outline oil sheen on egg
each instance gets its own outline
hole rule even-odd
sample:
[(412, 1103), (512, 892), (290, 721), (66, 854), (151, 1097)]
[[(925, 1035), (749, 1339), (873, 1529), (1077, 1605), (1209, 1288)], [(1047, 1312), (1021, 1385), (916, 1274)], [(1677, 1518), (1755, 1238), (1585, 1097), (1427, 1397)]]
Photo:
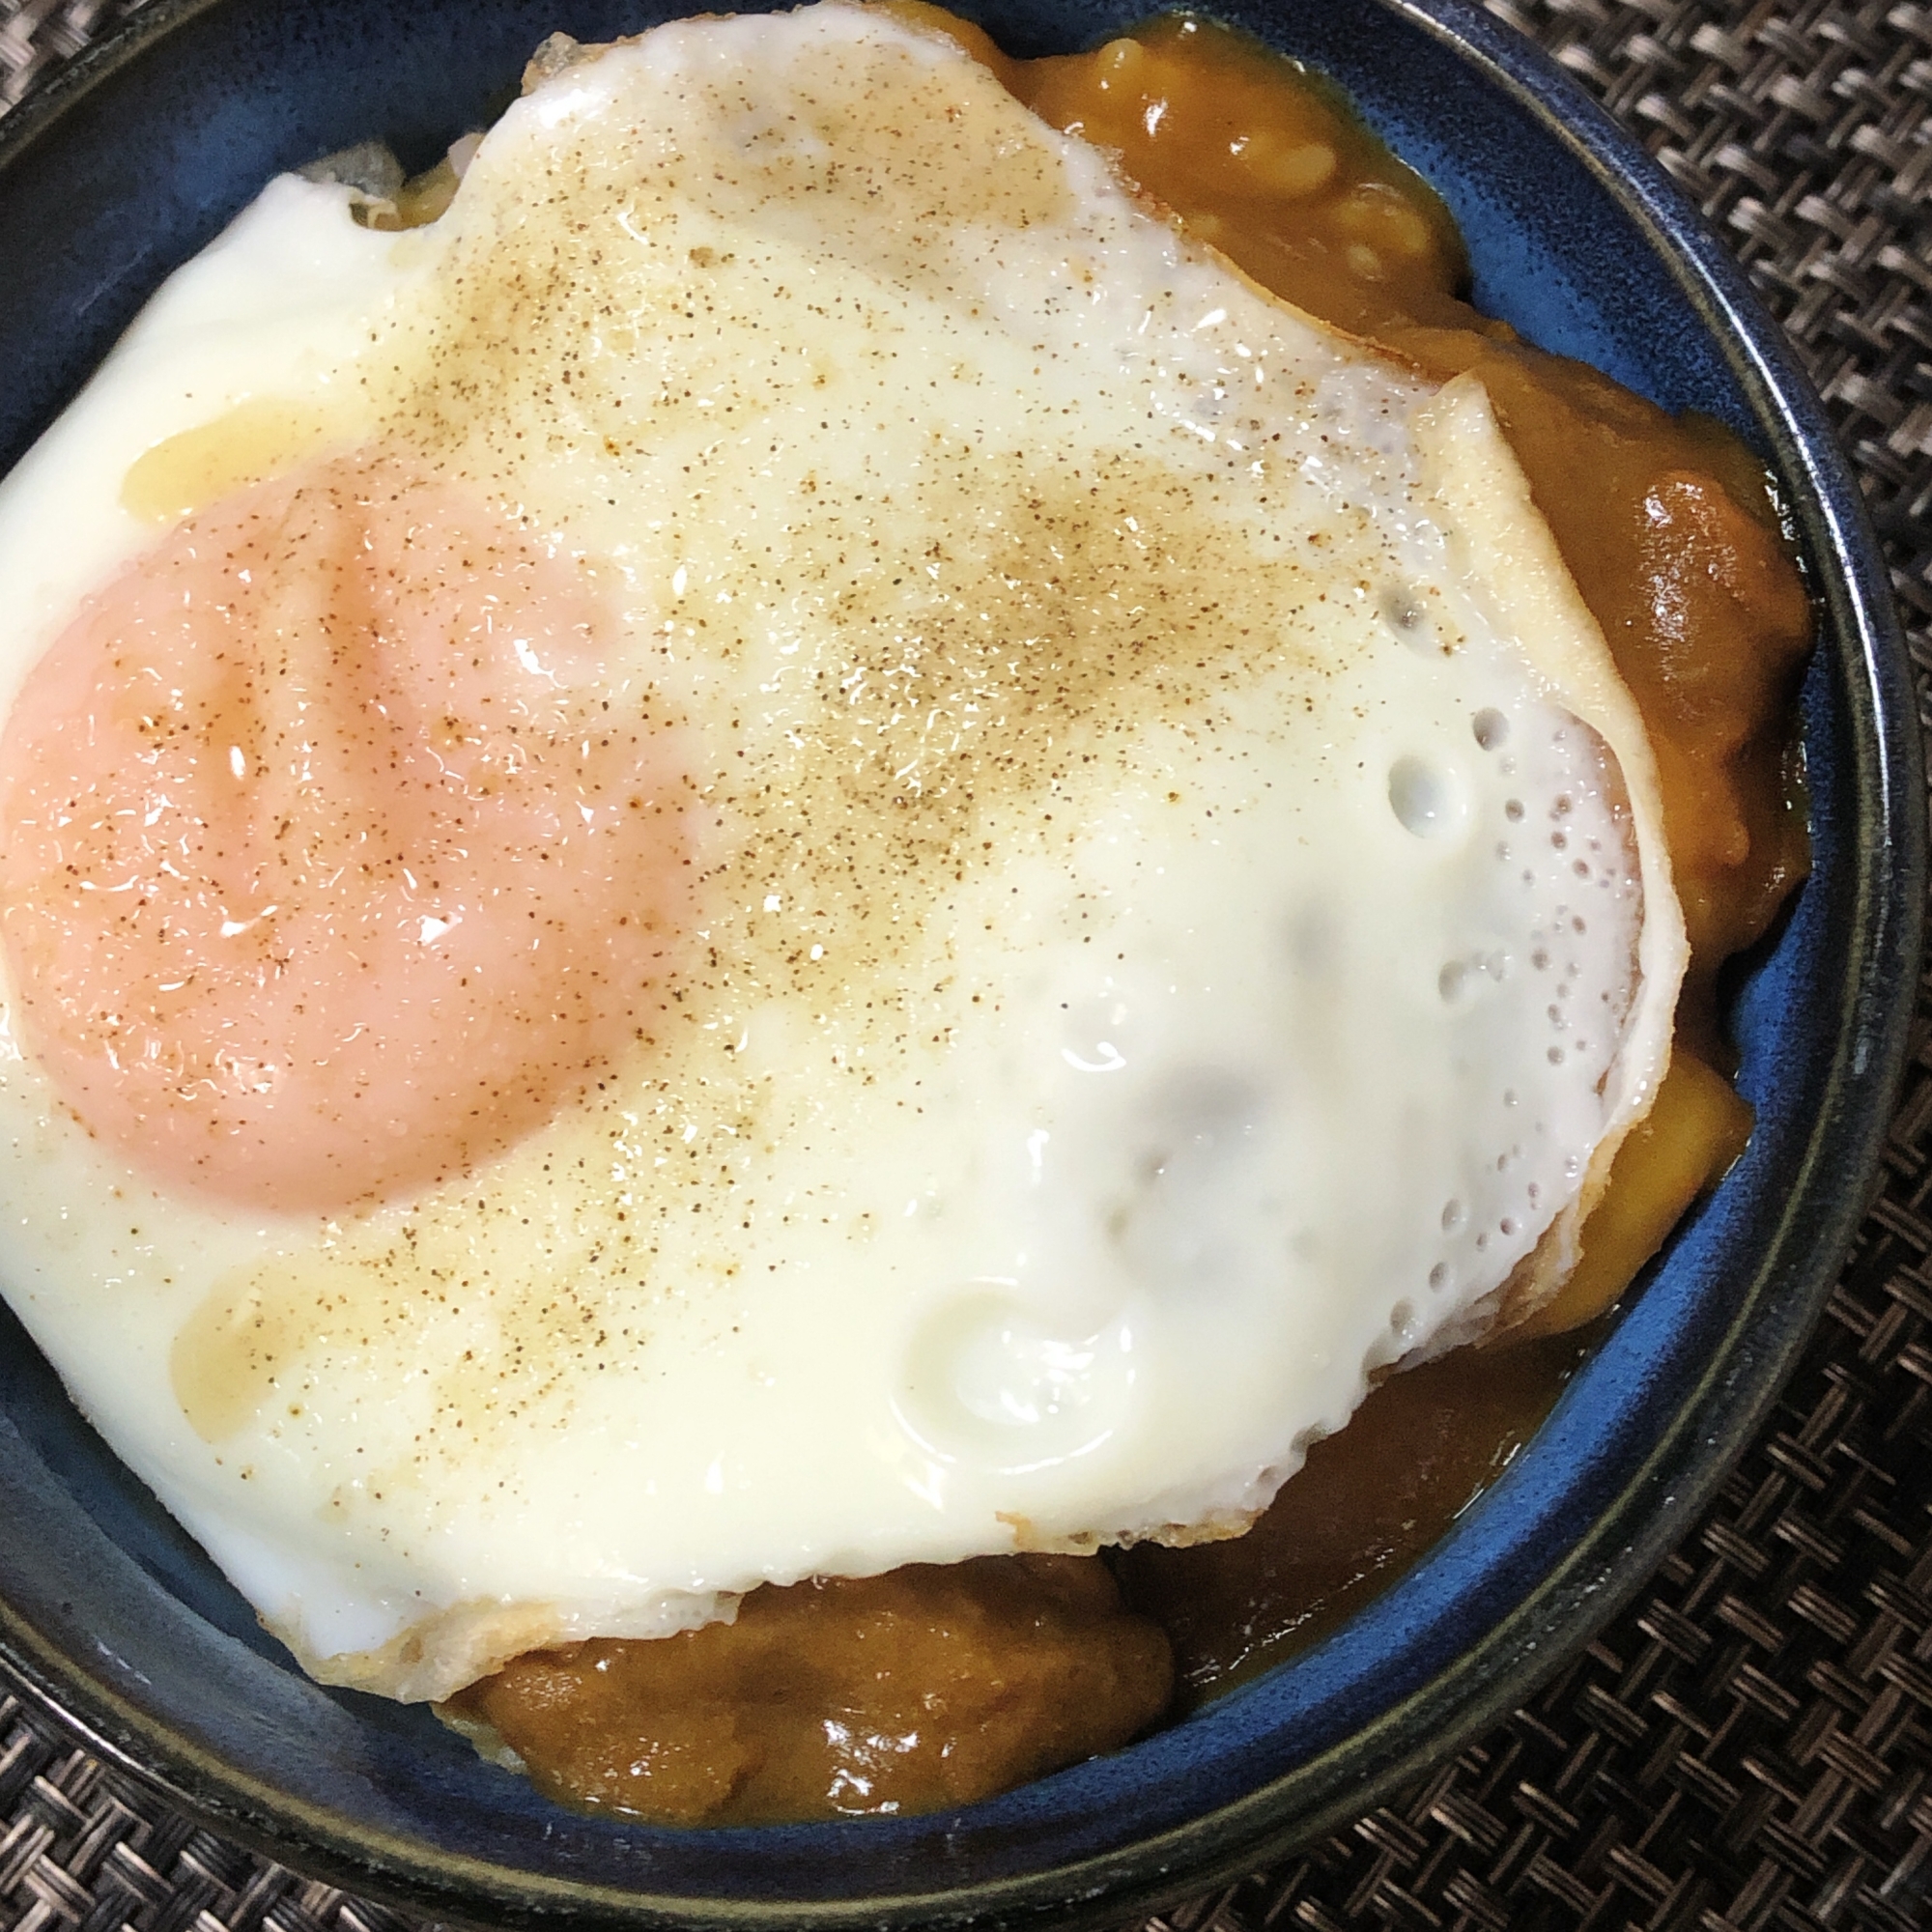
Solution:
[(345, 190), (285, 178), (177, 277), (0, 495), (0, 666), (14, 750), (5, 850), (11, 1039), (0, 1089), (9, 1296), (94, 1420), (318, 1675), (413, 1698), (440, 1694), (544, 1640), (688, 1628), (762, 1580), (1237, 1527), (1354, 1408), (1376, 1368), (1478, 1331), (1559, 1280), (1612, 1152), (1662, 1077), (1683, 952), (1648, 748), (1476, 387), (1436, 390), (1278, 303), (1140, 208), (1101, 156), (1043, 127), (951, 44), (834, 0), (790, 15), (686, 21), (554, 71), (483, 141), (447, 215), (400, 238), (355, 227)]

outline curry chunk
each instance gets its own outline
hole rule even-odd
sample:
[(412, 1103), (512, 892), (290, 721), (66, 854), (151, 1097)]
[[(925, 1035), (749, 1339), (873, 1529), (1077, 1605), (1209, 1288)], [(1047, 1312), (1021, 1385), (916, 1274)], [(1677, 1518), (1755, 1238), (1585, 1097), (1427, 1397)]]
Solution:
[(1174, 1684), (1169, 1639), (1151, 1620), (1124, 1611), (1110, 1572), (1094, 1557), (1024, 1555), (904, 1567), (881, 1577), (821, 1579), (753, 1591), (734, 1621), (654, 1641), (597, 1640), (523, 1656), (452, 1700), (450, 1716), (488, 1726), (527, 1764), (535, 1783), (554, 1797), (665, 1824), (746, 1824), (844, 1813), (919, 1812), (966, 1804), (1126, 1742), (1165, 1713)]

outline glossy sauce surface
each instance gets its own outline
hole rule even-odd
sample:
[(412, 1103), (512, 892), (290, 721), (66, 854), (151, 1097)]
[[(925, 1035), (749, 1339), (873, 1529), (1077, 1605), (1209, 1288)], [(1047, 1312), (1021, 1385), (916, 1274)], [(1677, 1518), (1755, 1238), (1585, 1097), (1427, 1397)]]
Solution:
[(1125, 1612), (1108, 1570), (1091, 1558), (1039, 1555), (904, 1567), (874, 1579), (827, 1578), (751, 1594), (734, 1622), (648, 1642), (602, 1640), (526, 1656), (462, 1693), (449, 1708), (459, 1719), (487, 1725), (526, 1761), (539, 1787), (567, 1800), (672, 1823), (758, 1823), (819, 1815), (926, 1810), (971, 1801), (1116, 1745), (1159, 1718), (1169, 1703), (1172, 1674), (1167, 1638), (1153, 1622)]
[(1530, 1436), (1594, 1338), (1578, 1328), (1612, 1303), (1691, 1201), (1740, 1151), (1749, 1113), (1728, 1087), (1715, 988), (1723, 960), (1763, 934), (1807, 861), (1790, 698), (1811, 632), (1808, 605), (1759, 469), (1715, 425), (1674, 420), (1582, 366), (1536, 351), (1459, 299), (1467, 266), (1453, 223), (1435, 194), (1379, 145), (1321, 81), (1212, 22), (1169, 15), (1089, 55), (1009, 61), (979, 31), (915, 0), (893, 0), (892, 12), (953, 35), (1047, 120), (1118, 153), (1123, 171), (1185, 228), (1278, 295), (1437, 378), (1478, 372), (1543, 510), (1644, 715), (1662, 768), (1671, 852), (1694, 951), (1674, 1065), (1650, 1118), (1620, 1152), (1608, 1194), (1585, 1228), (1583, 1263), (1558, 1300), (1503, 1344), (1459, 1353), (1385, 1381), (1242, 1539), (1182, 1549), (1145, 1547), (1102, 1559), (1016, 1557), (754, 1592), (737, 1621), (655, 1644), (601, 1642), (527, 1657), (461, 1695), (460, 1715), (491, 1724), (549, 1792), (571, 1801), (691, 1824), (936, 1807), (977, 1798), (1131, 1738), (1168, 1708), (1172, 1681), (1186, 1704), (1302, 1648), (1390, 1581), (1426, 1549)]
[(1469, 1349), (1393, 1376), (1373, 1391), (1345, 1431), (1312, 1446), (1303, 1467), (1251, 1529), (1240, 1538), (1185, 1548), (1142, 1545), (1112, 1558), (1128, 1602), (1166, 1630), (1174, 1648), (1179, 1704), (1184, 1709), (1320, 1639), (1402, 1574), (1511, 1462), (1597, 1338), (1595, 1323), (1583, 1330), (1496, 1349)]

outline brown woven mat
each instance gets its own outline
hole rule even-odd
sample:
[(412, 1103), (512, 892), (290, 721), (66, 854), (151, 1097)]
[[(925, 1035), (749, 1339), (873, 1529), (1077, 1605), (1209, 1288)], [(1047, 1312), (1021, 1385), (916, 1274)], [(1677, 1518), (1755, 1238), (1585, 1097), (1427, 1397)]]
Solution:
[[(1894, 1126), (1883, 1184), (1820, 1332), (1783, 1403), (1709, 1514), (1598, 1644), (1494, 1732), (1308, 1857), (1148, 1923), (1148, 1932), (1264, 1932), (1264, 1928), (1713, 1932), (1932, 1926), (1932, 1050), (1922, 991), (1920, 1046)], [(1797, 340), (1855, 458), (1887, 546), (1918, 666), (1932, 673), (1932, 5), (1886, 0), (1489, 0), (1494, 11), (1541, 41), (1647, 143), (1716, 222)], [(390, 1932), (405, 1921), (220, 1842), (83, 1752), (0, 1684), (0, 1932)], [(0, 111), (128, 8), (128, 0), (0, 0)]]

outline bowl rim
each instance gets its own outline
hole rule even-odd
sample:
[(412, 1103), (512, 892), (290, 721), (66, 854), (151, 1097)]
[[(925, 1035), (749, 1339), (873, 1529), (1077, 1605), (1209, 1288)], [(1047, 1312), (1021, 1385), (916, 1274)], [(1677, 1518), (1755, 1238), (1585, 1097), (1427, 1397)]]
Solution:
[[(1491, 1725), (1632, 1598), (1693, 1522), (1765, 1418), (1810, 1335), (1864, 1207), (1860, 1183), (1875, 1169), (1905, 1057), (1921, 935), (1926, 863), (1921, 753), (1913, 690), (1887, 573), (1836, 439), (1783, 333), (1759, 303), (1745, 273), (1661, 168), (1544, 50), (1467, 0), (1372, 0), (1441, 45), (1577, 159), (1634, 224), (1719, 345), (1779, 471), (1794, 483), (1829, 633), (1838, 638), (1859, 822), (1870, 830), (1853, 843), (1855, 945), (1846, 963), (1840, 1021), (1817, 1118), (1838, 1123), (1829, 1159), (1814, 1135), (1773, 1236), (1695, 1389), (1591, 1527), (1483, 1637), (1422, 1687), (1337, 1744), (1236, 1800), (1121, 1851), (934, 1893), (828, 1900), (702, 1902), (517, 1872), (416, 1845), (237, 1776), (214, 1751), (137, 1709), (0, 1600), (0, 1662), (96, 1753), (220, 1833), (402, 1909), (472, 1923), (538, 1925), (564, 1912), (589, 1926), (697, 1926), (731, 1932), (791, 1925), (1104, 1925), (1231, 1879), (1349, 1823), (1422, 1768)], [(0, 120), (0, 173), (16, 163), (78, 104), (172, 34), (233, 0), (150, 0)]]

